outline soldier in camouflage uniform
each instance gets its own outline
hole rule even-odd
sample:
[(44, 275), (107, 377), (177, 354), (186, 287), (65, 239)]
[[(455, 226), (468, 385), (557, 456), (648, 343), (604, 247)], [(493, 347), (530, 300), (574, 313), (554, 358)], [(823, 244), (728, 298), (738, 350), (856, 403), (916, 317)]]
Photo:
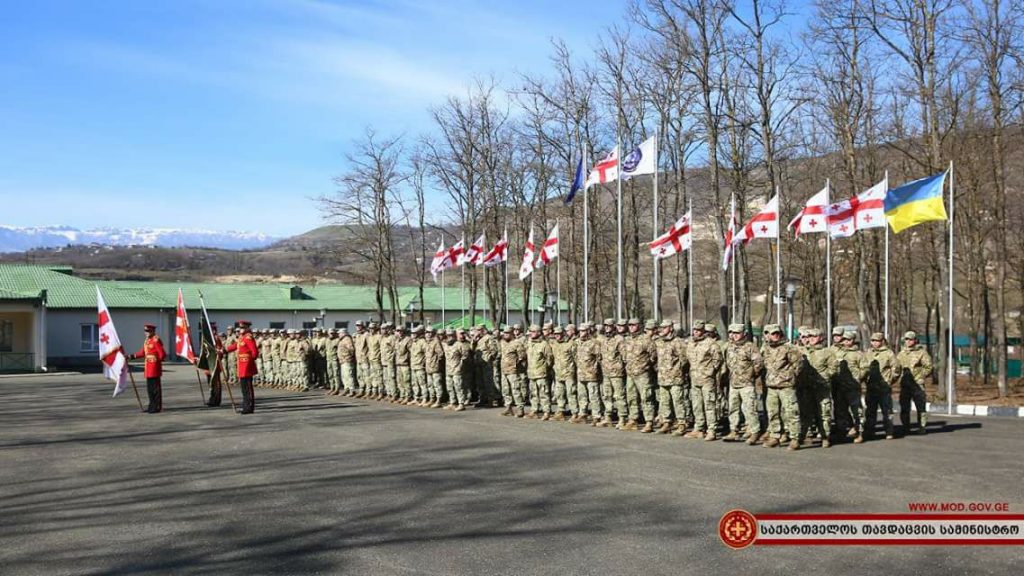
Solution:
[(284, 356), (287, 343), (283, 330), (279, 329), (274, 331), (274, 336), (271, 342), (270, 352), (272, 372), (269, 378), (272, 388), (282, 388), (284, 379)]
[(554, 331), (555, 338), (551, 343), (553, 358), (554, 383), (552, 396), (556, 405), (553, 419), (559, 421), (566, 420), (565, 411), (568, 407), (570, 414), (576, 415), (579, 410), (579, 404), (577, 396), (576, 355), (578, 343), (575, 338), (575, 326), (570, 324), (571, 330), (560, 327), (556, 327)]
[(832, 395), (831, 384), (833, 376), (838, 372), (837, 361), (833, 350), (825, 346), (823, 333), (820, 329), (811, 328), (807, 330), (808, 345), (805, 349), (806, 361), (805, 368), (801, 376), (802, 384), (808, 388), (810, 414), (804, 416), (802, 428), (806, 434), (812, 424), (816, 425), (822, 436), (822, 448), (830, 447), (832, 440)]
[(396, 397), (395, 345), (395, 337), (393, 331), (393, 325), (389, 322), (384, 322), (381, 326), (381, 335), (379, 341), (381, 370), (384, 399), (390, 402), (394, 402)]
[(763, 357), (766, 370), (766, 384), (767, 406), (770, 437), (764, 442), (764, 446), (769, 448), (777, 446), (783, 441), (782, 426), (783, 420), (791, 437), (788, 450), (797, 450), (800, 446), (800, 413), (795, 389), (798, 376), (803, 369), (804, 357), (797, 346), (784, 341), (781, 327), (775, 324), (765, 326), (768, 344), (763, 353)]
[(383, 398), (383, 367), (381, 361), (381, 341), (380, 326), (375, 322), (369, 322), (369, 334), (366, 340), (367, 352), (367, 360), (370, 376), (369, 389), (368, 398), (375, 400), (379, 400)]
[(707, 334), (707, 338), (713, 341), (718, 345), (722, 352), (723, 358), (723, 367), (719, 370), (718, 377), (718, 387), (715, 398), (716, 416), (717, 414), (716, 429), (720, 424), (723, 428), (728, 426), (728, 421), (729, 407), (728, 403), (729, 393), (729, 384), (728, 373), (724, 365), (724, 358), (728, 346), (728, 342), (722, 340), (718, 330), (717, 324), (711, 323), (705, 323), (705, 331)]
[(717, 396), (719, 389), (720, 374), (723, 368), (724, 356), (718, 342), (708, 337), (707, 324), (700, 325), (695, 323), (692, 329), (690, 344), (688, 348), (689, 369), (691, 384), (690, 396), (694, 419), (694, 430), (685, 436), (691, 438), (703, 438), (709, 441), (716, 440), (717, 412)]
[(410, 366), (412, 404), (424, 407), (428, 405), (427, 378), (425, 368), (425, 360), (426, 342), (423, 336), (424, 332), (424, 325), (417, 325), (412, 330), (411, 338), (409, 346)]
[(665, 434), (671, 432), (674, 424), (676, 429), (685, 428), (686, 424), (683, 390), (684, 374), (689, 370), (686, 340), (676, 337), (676, 332), (672, 322), (664, 319), (660, 325), (660, 336), (656, 343), (658, 398), (660, 425), (658, 432)]
[[(612, 426), (612, 417), (613, 409), (617, 414), (619, 422), (623, 424), (627, 421), (627, 409), (625, 391), (624, 338), (615, 322), (610, 318), (604, 320), (605, 334), (601, 348), (602, 396), (604, 408), (604, 419), (595, 426), (606, 427)], [(625, 329), (625, 323), (622, 323), (622, 333)]]
[(833, 347), (837, 363), (837, 371), (833, 381), (833, 390), (835, 401), (836, 426), (847, 431), (847, 437), (853, 438), (855, 443), (862, 443), (861, 428), (861, 406), (862, 387), (866, 377), (863, 355), (857, 344), (857, 334), (853, 331), (844, 331), (839, 346)]
[(600, 421), (602, 414), (600, 375), (601, 342), (593, 336), (594, 331), (592, 325), (588, 322), (584, 322), (580, 327), (579, 341), (576, 347), (577, 385), (577, 412), (570, 421), (574, 423), (589, 423), (594, 424)]
[(500, 354), (498, 342), (493, 336), (486, 331), (486, 326), (480, 323), (477, 327), (478, 335), (475, 347), (474, 367), (476, 371), (475, 382), (478, 388), (480, 406), (489, 406), (496, 407), (499, 403), (500, 393), (498, 389), (498, 382), (495, 378), (495, 368)]
[(356, 368), (356, 398), (366, 397), (369, 393), (370, 374), (369, 361), (368, 332), (365, 325), (362, 321), (357, 321), (355, 324), (356, 333), (353, 337), (353, 343), (355, 348)]
[(541, 334), (541, 328), (535, 324), (529, 326), (529, 341), (526, 347), (527, 371), (531, 401), (531, 410), (527, 418), (550, 420), (550, 390), (549, 377), (553, 364), (553, 356), (549, 342)]
[(431, 408), (441, 408), (444, 395), (444, 349), (440, 340), (436, 335), (435, 329), (431, 326), (427, 326), (425, 330), (424, 353), (424, 368), (427, 380), (427, 396), (426, 400)]
[(336, 329), (329, 329), (328, 336), (324, 348), (324, 354), (327, 374), (327, 378), (330, 388), (327, 394), (332, 395), (339, 395), (341, 392), (341, 385), (338, 358), (337, 356), (338, 338), (338, 333)]
[(468, 368), (467, 364), (471, 356), (471, 350), (465, 338), (465, 332), (461, 328), (453, 332), (447, 329), (448, 340), (445, 350), (445, 369), (449, 402), (447, 409), (458, 411), (463, 411), (468, 403), (468, 398), (464, 380), (465, 374)]
[(398, 403), (405, 405), (411, 404), (413, 399), (411, 385), (411, 370), (410, 366), (411, 362), (410, 351), (411, 339), (405, 334), (406, 330), (404, 326), (400, 324), (395, 329), (394, 357), (395, 361), (395, 373), (398, 399)]
[(904, 334), (904, 344), (897, 357), (897, 361), (901, 369), (901, 376), (899, 380), (899, 390), (900, 418), (904, 434), (909, 434), (911, 426), (910, 417), (910, 407), (912, 401), (915, 406), (917, 414), (918, 434), (925, 434), (927, 425), (927, 397), (925, 391), (926, 385), (932, 381), (932, 361), (927, 349), (919, 344), (918, 337), (915, 331), (909, 331)]
[(512, 327), (506, 326), (502, 333), (502, 340), (500, 344), (501, 389), (505, 408), (501, 415), (524, 417), (525, 375), (526, 357), (525, 348), (521, 340), (514, 337), (514, 331)]
[[(654, 393), (651, 374), (657, 362), (656, 351), (652, 336), (655, 325), (653, 320), (648, 320), (645, 324), (643, 333), (641, 332), (639, 319), (631, 318), (628, 324), (630, 335), (624, 343), (626, 382), (626, 396), (628, 419), (624, 424), (620, 421), (619, 430), (639, 430), (644, 433), (653, 433), (654, 407)], [(638, 424), (642, 412), (645, 422), (644, 426), (641, 430)]]
[(339, 330), (339, 336), (334, 354), (338, 367), (339, 380), (344, 394), (348, 396), (354, 396), (356, 393), (356, 379), (355, 344), (346, 327)]
[[(228, 352), (225, 356), (224, 368), (227, 376), (227, 380), (229, 384), (235, 384), (237, 381), (237, 352)], [(229, 326), (226, 330), (226, 334), (222, 340), (225, 349), (229, 348), (238, 343), (238, 338), (233, 326)]]
[(887, 439), (893, 439), (893, 427), (890, 415), (892, 411), (892, 388), (898, 384), (902, 371), (896, 356), (887, 345), (883, 333), (876, 332), (871, 335), (871, 348), (864, 353), (864, 369), (867, 373), (865, 401), (866, 407), (864, 418), (864, 426), (863, 437), (869, 439), (874, 436), (877, 413), (881, 408), (884, 431)]
[(742, 439), (747, 441), (748, 445), (755, 445), (760, 438), (761, 426), (758, 410), (757, 390), (755, 380), (763, 368), (764, 364), (758, 347), (746, 338), (746, 332), (743, 324), (735, 323), (729, 325), (729, 341), (725, 356), (725, 363), (729, 376), (729, 432), (722, 440), (731, 441), (740, 439), (739, 432), (741, 412), (746, 424), (746, 431)]

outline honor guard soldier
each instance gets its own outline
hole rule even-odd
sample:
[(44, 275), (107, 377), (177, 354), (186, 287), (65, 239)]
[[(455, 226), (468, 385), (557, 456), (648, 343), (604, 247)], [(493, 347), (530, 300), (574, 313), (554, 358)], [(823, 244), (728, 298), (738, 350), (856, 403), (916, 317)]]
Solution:
[(236, 323), (239, 329), (240, 334), (233, 343), (229, 345), (223, 350), (229, 354), (234, 353), (236, 361), (236, 372), (243, 397), (241, 414), (250, 414), (254, 412), (255, 406), (255, 400), (253, 384), (253, 379), (257, 373), (256, 360), (259, 354), (257, 346), (250, 330), (251, 322), (245, 320), (241, 320)]
[(910, 406), (913, 401), (917, 412), (918, 434), (925, 434), (927, 425), (927, 399), (924, 387), (932, 380), (932, 361), (927, 349), (919, 344), (918, 337), (915, 331), (909, 331), (904, 334), (903, 340), (904, 344), (900, 352), (897, 356), (897, 361), (901, 369), (901, 376), (899, 382), (900, 419), (905, 434), (910, 432)]
[[(214, 322), (210, 322), (210, 328), (213, 336), (213, 349), (207, 349), (203, 352), (207, 354), (207, 362), (212, 364), (207, 371), (207, 382), (210, 391), (208, 400), (206, 404), (209, 407), (220, 407), (222, 400), (222, 388), (225, 377), (223, 364), (220, 359), (218, 351), (223, 347), (222, 341), (217, 330), (217, 324)], [(203, 339), (204, 348), (208, 348), (207, 339)]]
[(158, 413), (162, 411), (162, 388), (161, 384), (162, 370), (162, 364), (166, 357), (166, 352), (159, 337), (155, 333), (156, 327), (151, 324), (145, 324), (144, 329), (146, 336), (141, 349), (137, 352), (128, 356), (128, 360), (144, 358), (144, 375), (146, 379), (149, 404), (146, 410), (147, 413)]

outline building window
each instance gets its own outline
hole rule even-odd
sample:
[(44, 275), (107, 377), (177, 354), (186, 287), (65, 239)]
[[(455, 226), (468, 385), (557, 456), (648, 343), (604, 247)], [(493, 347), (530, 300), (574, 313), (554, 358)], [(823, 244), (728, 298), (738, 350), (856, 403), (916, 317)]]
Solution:
[(281, 330), (285, 328), (285, 322), (270, 322), (269, 324), (269, 328), (272, 329), (276, 329)]
[(313, 329), (318, 327), (318, 322), (316, 321), (305, 321), (302, 323), (302, 327), (304, 330), (308, 330)]
[(0, 352), (13, 352), (13, 322), (6, 320), (0, 320)]
[(98, 352), (98, 326), (95, 324), (81, 324), (81, 339), (80, 352)]
[(348, 329), (349, 325), (349, 321), (336, 321), (334, 324), (334, 328), (337, 329)]

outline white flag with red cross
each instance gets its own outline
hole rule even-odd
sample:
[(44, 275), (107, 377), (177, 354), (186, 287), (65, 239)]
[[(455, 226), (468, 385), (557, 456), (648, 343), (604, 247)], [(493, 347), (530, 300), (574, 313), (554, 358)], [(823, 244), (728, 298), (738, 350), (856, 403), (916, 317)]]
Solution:
[(652, 255), (655, 259), (664, 258), (674, 255), (690, 248), (692, 240), (691, 235), (690, 212), (688, 211), (671, 226), (668, 231), (661, 235), (653, 241), (649, 243), (649, 249)]
[(451, 262), (448, 257), (449, 251), (444, 247), (443, 242), (439, 241), (439, 245), (431, 264), (430, 270), (436, 284), (437, 281), (437, 276), (445, 270), (450, 269), (452, 266)]
[(524, 247), (523, 260), (519, 270), (519, 279), (524, 280), (529, 277), (532, 273), (534, 265), (534, 257), (535, 251), (533, 230), (532, 227), (527, 241)]
[(109, 312), (98, 286), (97, 285), (98, 325), (98, 341), (99, 357), (103, 366), (104, 377), (115, 382), (113, 396), (115, 397), (125, 390), (128, 384), (128, 363)]
[(535, 264), (535, 268), (542, 268), (550, 264), (554, 259), (558, 257), (559, 243), (559, 226), (557, 223), (546, 239)]
[(474, 265), (481, 265), (484, 254), (484, 248), (486, 244), (485, 235), (481, 234), (479, 238), (467, 249), (461, 259), (460, 265), (467, 263)]
[(588, 176), (586, 183), (587, 188), (593, 185), (606, 183), (614, 181), (619, 177), (619, 169), (618, 146), (612, 152), (596, 163)]
[(834, 238), (847, 237), (851, 236), (858, 230), (887, 226), (884, 210), (884, 200), (886, 193), (887, 184), (884, 180), (854, 197), (828, 206), (830, 235)]
[(482, 262), (485, 267), (491, 267), (502, 263), (507, 260), (508, 246), (508, 242), (507, 229), (503, 235), (502, 239), (486, 254), (482, 257)]
[(742, 228), (738, 232), (732, 239), (732, 244), (743, 243), (744, 245), (756, 238), (778, 238), (779, 227), (778, 200), (777, 194)]
[(175, 334), (175, 352), (177, 356), (185, 358), (192, 363), (196, 363), (196, 357), (192, 348), (190, 328), (188, 323), (187, 312), (184, 305), (183, 296), (181, 289), (179, 289), (176, 313)]
[(448, 251), (448, 258), (454, 267), (462, 266), (465, 262), (464, 258), (465, 254), (464, 239), (460, 239), (457, 243), (452, 246)]
[(802, 234), (813, 233), (826, 232), (828, 228), (827, 202), (829, 190), (825, 188), (813, 196), (806, 202), (805, 206), (794, 218), (789, 224), (787, 228), (795, 230), (795, 236), (798, 237)]

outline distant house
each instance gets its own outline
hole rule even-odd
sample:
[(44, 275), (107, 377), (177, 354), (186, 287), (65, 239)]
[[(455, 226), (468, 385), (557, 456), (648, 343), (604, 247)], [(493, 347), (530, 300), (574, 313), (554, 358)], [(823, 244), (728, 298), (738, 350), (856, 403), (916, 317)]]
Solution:
[[(172, 348), (178, 288), (182, 289), (195, 341), (199, 323), (201, 292), (213, 322), (222, 330), (240, 318), (252, 321), (255, 328), (308, 329), (319, 327), (352, 329), (356, 320), (367, 320), (376, 315), (377, 308), (373, 286), (320, 285), (184, 283), (125, 281), (94, 281), (74, 276), (71, 268), (0, 264), (0, 371), (40, 371), (48, 367), (98, 366), (96, 286), (102, 291), (124, 346), (132, 350), (139, 348), (143, 339), (142, 324), (153, 323), (168, 348)], [(457, 286), (445, 288), (442, 308), (442, 289), (436, 286), (425, 287), (422, 303), (416, 287), (399, 287), (398, 307), (407, 323), (417, 319), (422, 308), (427, 323), (441, 323), (443, 307), (446, 323), (461, 317), (462, 295)], [(482, 292), (477, 301), (478, 317), (488, 308)], [(533, 310), (541, 309), (542, 298), (535, 296), (530, 303)], [(513, 323), (522, 321), (520, 311), (512, 310), (509, 317)], [(510, 302), (517, 303), (521, 297), (518, 292), (511, 292)]]

